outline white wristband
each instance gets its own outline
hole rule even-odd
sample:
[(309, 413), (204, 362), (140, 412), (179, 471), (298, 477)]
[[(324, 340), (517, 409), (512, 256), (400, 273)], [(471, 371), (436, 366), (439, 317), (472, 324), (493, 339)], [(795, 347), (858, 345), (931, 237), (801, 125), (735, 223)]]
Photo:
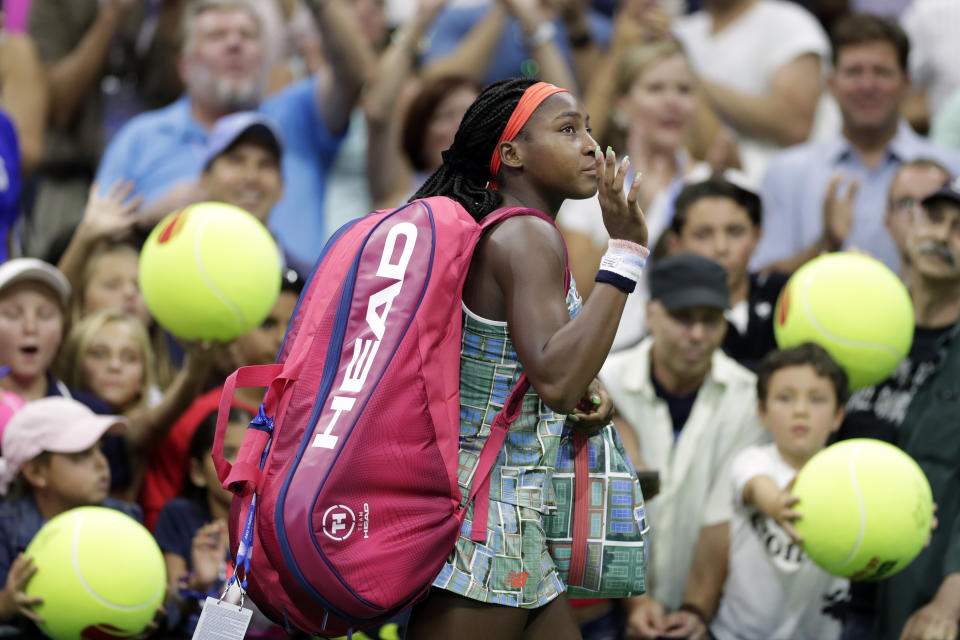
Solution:
[(631, 293), (640, 279), (650, 250), (639, 244), (624, 240), (610, 239), (608, 249), (602, 258), (596, 280), (598, 282), (605, 282), (619, 288), (627, 293)]

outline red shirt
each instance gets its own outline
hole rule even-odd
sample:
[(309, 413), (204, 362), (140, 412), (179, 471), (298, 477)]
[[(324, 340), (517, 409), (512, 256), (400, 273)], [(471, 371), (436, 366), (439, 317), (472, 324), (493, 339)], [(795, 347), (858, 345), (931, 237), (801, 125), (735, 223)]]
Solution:
[[(218, 387), (198, 397), (173, 425), (167, 436), (153, 452), (147, 466), (140, 500), (144, 513), (144, 525), (152, 531), (162, 508), (167, 501), (181, 494), (189, 466), (189, 451), (190, 443), (199, 424), (211, 414), (217, 412), (223, 387)], [(258, 410), (235, 398), (232, 403), (233, 407), (255, 414)]]

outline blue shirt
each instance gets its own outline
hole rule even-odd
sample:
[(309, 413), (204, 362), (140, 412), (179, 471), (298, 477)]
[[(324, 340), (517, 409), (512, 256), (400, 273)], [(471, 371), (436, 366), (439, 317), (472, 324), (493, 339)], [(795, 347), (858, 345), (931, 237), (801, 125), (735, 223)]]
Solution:
[[(480, 23), (494, 2), (464, 7), (446, 7), (435, 20), (429, 34), (429, 48), (424, 59), (426, 63), (452, 52), (473, 27)], [(533, 57), (526, 47), (523, 30), (519, 22), (511, 16), (489, 63), (484, 84), (509, 78), (529, 75), (524, 63)], [(592, 38), (602, 48), (606, 48), (612, 32), (612, 24), (610, 18), (590, 8), (587, 18)], [(565, 26), (557, 19), (554, 41), (568, 62), (572, 67), (572, 57)]]
[(16, 132), (12, 122), (4, 111), (0, 110), (0, 264), (9, 258), (7, 251), (7, 239), (10, 229), (15, 223), (19, 214), (19, 200), (21, 185), (20, 160), (18, 142)]
[(192, 571), (192, 543), (197, 531), (212, 520), (207, 505), (181, 496), (170, 500), (165, 504), (158, 517), (153, 534), (162, 552), (177, 554), (185, 560), (188, 571)]
[[(319, 255), (326, 237), (323, 204), (328, 170), (335, 157), (344, 133), (334, 134), (326, 129), (316, 97), (316, 81), (312, 78), (294, 84), (267, 99), (258, 108), (273, 120), (281, 134), (284, 151), (282, 161), (284, 194), (271, 213), (269, 224), (281, 245), (299, 262), (312, 264)], [(201, 174), (208, 133), (192, 116), (188, 97), (184, 96), (169, 106), (142, 114), (132, 119), (107, 146), (96, 176), (102, 188), (107, 190), (118, 178), (135, 182), (134, 194), (141, 194), (148, 203), (162, 195), (175, 184), (196, 179)]]
[[(881, 161), (872, 169), (866, 166), (859, 154), (844, 137), (798, 145), (780, 152), (772, 159), (765, 174), (761, 190), (763, 205), (762, 236), (751, 262), (751, 269), (757, 270), (772, 263), (789, 257), (818, 241), (823, 232), (822, 207), (827, 185), (833, 173), (839, 171), (849, 178), (856, 178), (860, 186), (854, 200), (853, 226), (844, 244), (845, 248), (855, 247), (882, 261), (896, 273), (900, 267), (899, 254), (884, 224), (889, 187), (900, 163), (922, 157), (933, 159), (944, 165), (954, 176), (960, 174), (960, 151), (939, 147), (914, 132), (905, 122), (901, 122)], [(845, 193), (843, 181), (840, 191), (841, 198)]]

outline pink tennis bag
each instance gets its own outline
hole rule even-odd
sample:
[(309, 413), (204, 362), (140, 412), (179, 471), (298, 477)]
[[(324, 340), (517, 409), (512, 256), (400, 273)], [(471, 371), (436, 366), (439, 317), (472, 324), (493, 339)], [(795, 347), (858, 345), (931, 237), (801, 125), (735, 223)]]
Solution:
[[(468, 502), (476, 499), (474, 522), (465, 521), (458, 484), (459, 378), (462, 324), (461, 295), (474, 249), (483, 230), (513, 215), (547, 216), (537, 211), (517, 208), (497, 210), (479, 225), (463, 207), (448, 198), (434, 197), (361, 218), (339, 230), (327, 245), (297, 305), (276, 364), (238, 369), (226, 382), (221, 399), (213, 454), (219, 478), (235, 494), (230, 513), (230, 535), (237, 579), (264, 613), (285, 627), (323, 636), (335, 636), (375, 625), (414, 603), (428, 588), (452, 550), (461, 529), (479, 542), (485, 539), (490, 470), (499, 455), (509, 425), (516, 417), (529, 383), (521, 376), (497, 418), (477, 465)], [(237, 386), (267, 387), (261, 409), (247, 430), (234, 465), (221, 456), (230, 400)]]

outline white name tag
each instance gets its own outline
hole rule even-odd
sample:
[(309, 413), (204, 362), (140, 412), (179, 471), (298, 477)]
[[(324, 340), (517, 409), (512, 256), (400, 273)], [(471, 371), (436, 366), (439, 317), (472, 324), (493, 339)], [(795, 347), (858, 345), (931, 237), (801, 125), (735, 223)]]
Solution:
[(253, 611), (230, 603), (207, 596), (195, 632), (192, 636), (193, 640), (242, 640), (251, 621)]

